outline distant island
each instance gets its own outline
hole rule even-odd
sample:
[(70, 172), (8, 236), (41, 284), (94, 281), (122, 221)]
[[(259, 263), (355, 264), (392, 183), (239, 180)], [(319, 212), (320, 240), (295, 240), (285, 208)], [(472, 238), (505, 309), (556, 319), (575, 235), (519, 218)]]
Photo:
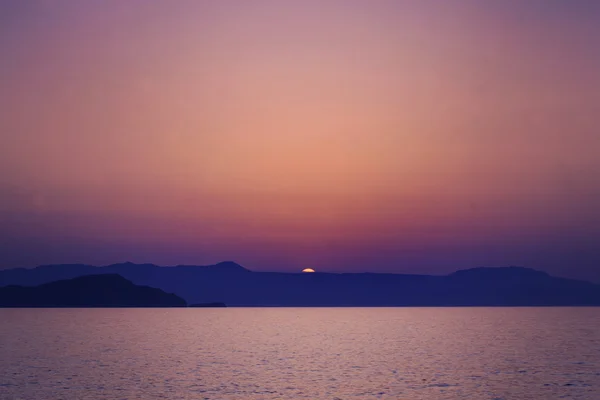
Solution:
[[(99, 287), (99, 274), (113, 274), (108, 280), (146, 287), (134, 291), (128, 303), (119, 297), (107, 304), (129, 304), (136, 306), (155, 304), (159, 306), (183, 305), (186, 301), (194, 307), (239, 306), (329, 306), (333, 307), (356, 306), (600, 306), (600, 285), (578, 280), (554, 277), (544, 272), (522, 267), (480, 268), (461, 270), (445, 276), (367, 273), (291, 273), (253, 272), (233, 262), (225, 262), (214, 265), (163, 267), (151, 264), (122, 263), (101, 267), (86, 265), (51, 265), (28, 269), (23, 268), (0, 271), (0, 286), (9, 285), (33, 286), (93, 274), (91, 287)], [(87, 299), (85, 304), (97, 305), (108, 300), (93, 297), (93, 292), (80, 291)], [(86, 281), (75, 280), (71, 282), (54, 283), (75, 294), (74, 284), (80, 285)], [(152, 300), (144, 298), (141, 293), (158, 288)], [(25, 293), (27, 288), (1, 288), (0, 294), (10, 290)], [(49, 285), (34, 289), (42, 293), (56, 286)], [(59, 304), (80, 304), (72, 298), (68, 301)]]
[(175, 294), (167, 293), (160, 289), (136, 285), (116, 273), (84, 276), (66, 280), (61, 280), (32, 287), (13, 286), (0, 287), (0, 307), (183, 307), (187, 305), (185, 300)]
[(211, 303), (202, 303), (190, 304), (189, 307), (198, 308), (224, 308), (228, 306), (224, 303), (220, 302), (213, 302)]

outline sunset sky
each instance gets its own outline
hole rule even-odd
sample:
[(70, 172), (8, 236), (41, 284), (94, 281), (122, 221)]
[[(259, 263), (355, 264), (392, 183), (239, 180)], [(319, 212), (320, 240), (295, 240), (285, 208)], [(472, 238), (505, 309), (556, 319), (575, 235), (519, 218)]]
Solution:
[(467, 267), (521, 265), (544, 270), (554, 274), (600, 281), (600, 1), (590, 0), (342, 0), (213, 0), (63, 0), (0, 0), (0, 269), (55, 263), (108, 264), (127, 260), (165, 265), (213, 263), (230, 259), (256, 271), (299, 271), (304, 268), (336, 272), (446, 273)]

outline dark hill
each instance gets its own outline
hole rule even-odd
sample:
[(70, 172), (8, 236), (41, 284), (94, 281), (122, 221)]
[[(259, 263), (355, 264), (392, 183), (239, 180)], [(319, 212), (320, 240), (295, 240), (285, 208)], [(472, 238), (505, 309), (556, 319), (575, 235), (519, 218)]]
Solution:
[(144, 286), (138, 286), (118, 274), (104, 274), (100, 275), (91, 275), (48, 283), (33, 287), (13, 286), (0, 287), (0, 307), (6, 307), (186, 307), (186, 301), (174, 294), (166, 293), (160, 289)]
[(230, 306), (577, 306), (600, 305), (600, 286), (587, 282), (553, 277), (544, 272), (522, 267), (490, 268), (477, 268), (458, 271), (446, 276), (364, 273), (281, 273), (251, 272), (232, 261), (211, 266), (187, 266), (161, 267), (151, 264), (136, 264), (128, 263), (97, 267), (82, 265), (67, 265), (45, 266), (32, 269), (21, 269), (0, 271), (0, 284), (34, 285), (58, 279), (71, 278), (75, 276), (106, 273), (120, 275), (136, 284), (156, 287), (184, 298), (189, 304), (223, 302)]

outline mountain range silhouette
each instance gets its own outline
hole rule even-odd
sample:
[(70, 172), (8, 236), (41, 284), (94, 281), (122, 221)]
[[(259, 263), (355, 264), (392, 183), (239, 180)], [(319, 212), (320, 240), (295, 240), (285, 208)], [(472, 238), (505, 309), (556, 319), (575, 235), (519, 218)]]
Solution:
[(600, 305), (600, 285), (578, 280), (554, 277), (544, 272), (522, 267), (476, 268), (463, 270), (444, 276), (371, 273), (297, 273), (253, 272), (233, 262), (225, 262), (208, 266), (186, 266), (163, 267), (151, 264), (136, 264), (128, 262), (101, 267), (80, 264), (48, 265), (30, 269), (20, 268), (0, 271), (0, 286), (12, 285), (33, 286), (86, 275), (117, 274), (136, 284), (158, 288), (181, 297), (189, 304), (224, 303), (230, 306), (591, 306)]

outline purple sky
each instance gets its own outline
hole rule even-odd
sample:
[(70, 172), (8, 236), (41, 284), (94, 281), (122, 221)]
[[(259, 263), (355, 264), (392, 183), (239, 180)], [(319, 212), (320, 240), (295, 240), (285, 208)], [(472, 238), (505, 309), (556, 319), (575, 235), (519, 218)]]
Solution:
[(330, 271), (387, 271), (417, 273), (444, 273), (467, 267), (518, 265), (535, 267), (558, 275), (600, 280), (600, 2), (581, 0), (316, 1), (86, 0), (43, 1), (0, 0), (0, 269), (54, 263), (108, 264), (127, 260), (167, 265), (212, 263), (232, 259), (253, 270), (298, 271), (306, 267)]

